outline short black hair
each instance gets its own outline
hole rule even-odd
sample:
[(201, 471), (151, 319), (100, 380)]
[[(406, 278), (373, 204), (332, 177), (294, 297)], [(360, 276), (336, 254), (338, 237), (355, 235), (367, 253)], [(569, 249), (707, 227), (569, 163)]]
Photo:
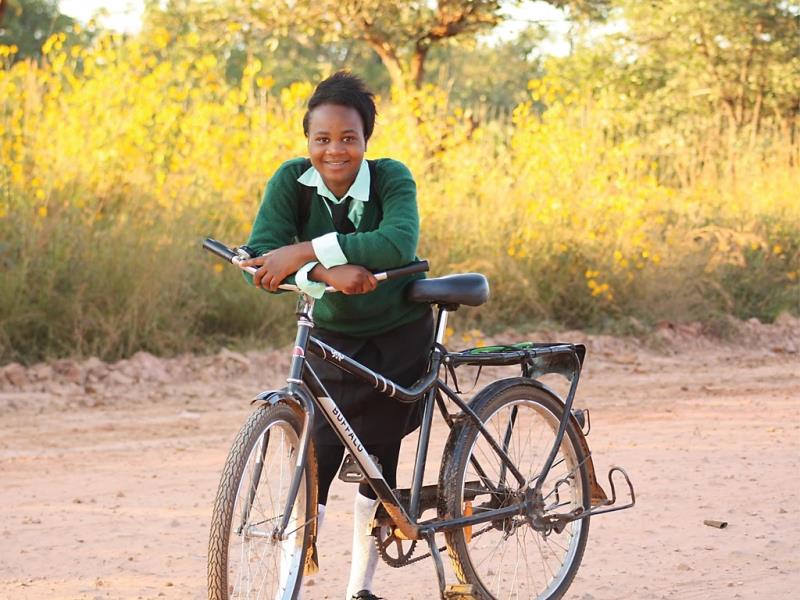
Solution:
[(326, 104), (331, 104), (353, 108), (359, 113), (363, 124), (365, 141), (369, 140), (374, 128), (374, 124), (377, 112), (374, 100), (374, 94), (368, 90), (363, 80), (347, 71), (339, 71), (319, 83), (308, 102), (307, 110), (303, 119), (303, 126), (304, 134), (308, 136), (310, 114), (316, 107)]

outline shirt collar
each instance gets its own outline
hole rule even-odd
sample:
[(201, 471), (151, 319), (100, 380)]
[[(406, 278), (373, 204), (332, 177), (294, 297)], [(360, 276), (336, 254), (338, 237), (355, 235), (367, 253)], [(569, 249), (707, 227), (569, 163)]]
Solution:
[(367, 160), (363, 159), (356, 177), (353, 183), (346, 193), (339, 199), (331, 192), (324, 182), (322, 177), (318, 171), (312, 166), (304, 172), (301, 176), (297, 178), (298, 182), (308, 187), (316, 188), (318, 194), (332, 201), (333, 203), (338, 204), (349, 196), (356, 200), (367, 202), (369, 199), (370, 183), (370, 173)]

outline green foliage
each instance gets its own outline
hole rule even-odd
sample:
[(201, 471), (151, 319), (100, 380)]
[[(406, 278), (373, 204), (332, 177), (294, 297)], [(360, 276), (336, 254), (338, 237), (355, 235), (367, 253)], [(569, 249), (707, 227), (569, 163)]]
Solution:
[(692, 185), (701, 178), (741, 169), (744, 156), (759, 152), (764, 160), (796, 161), (799, 157), (791, 152), (797, 139), (800, 114), (800, 3), (768, 0), (707, 0), (700, 2), (669, 0), (655, 3), (620, 0), (614, 3), (612, 19), (618, 26), (599, 40), (588, 27), (576, 39), (577, 51), (570, 57), (550, 63), (551, 71), (560, 73), (571, 85), (592, 89), (595, 96), (619, 109), (621, 117), (609, 125), (609, 133), (623, 139), (633, 136), (648, 140), (662, 170), (661, 177), (681, 185)]
[(783, 222), (779, 219), (771, 219), (763, 225), (769, 230), (770, 245), (753, 244), (742, 249), (735, 262), (720, 266), (718, 275), (720, 283), (717, 292), (721, 311), (744, 320), (756, 314), (763, 321), (771, 322), (784, 310), (800, 309), (800, 287), (799, 274), (791, 270), (800, 264), (800, 223)]
[(7, 4), (0, 20), (0, 45), (17, 46), (16, 60), (20, 60), (28, 57), (37, 58), (41, 56), (41, 48), (44, 43), (52, 34), (71, 30), (74, 24), (73, 19), (58, 12), (58, 0), (10, 0)]
[[(520, 0), (453, 0), (429, 2), (416, 2), (373, 0), (267, 0), (256, 1), (222, 0), (201, 3), (194, 0), (170, 0), (164, 7), (152, 0), (148, 4), (147, 23), (162, 26), (173, 32), (197, 31), (214, 44), (237, 46), (250, 55), (264, 47), (273, 51), (288, 40), (290, 47), (296, 43), (308, 47), (350, 51), (352, 40), (358, 40), (380, 59), (393, 85), (399, 89), (420, 88), (426, 80), (426, 60), (431, 49), (444, 43), (452, 44), (473, 43), (477, 33), (486, 32), (503, 20), (502, 7), (523, 4)], [(570, 10), (576, 16), (598, 17), (606, 12), (607, 0), (552, 0), (550, 4)], [(324, 56), (316, 62), (326, 63)]]
[(449, 90), (449, 101), (455, 105), (475, 110), (479, 106), (491, 114), (507, 115), (518, 104), (528, 99), (527, 85), (529, 81), (542, 75), (541, 61), (536, 52), (538, 46), (546, 36), (546, 32), (542, 26), (530, 26), (511, 39), (493, 44), (483, 41), (470, 46), (466, 44), (442, 44), (431, 51), (428, 60), (428, 80), (442, 88)]
[(791, 116), (797, 113), (800, 96), (800, 4), (770, 0), (707, 0), (703, 2), (681, 2), (674, 0), (652, 6), (628, 1), (623, 4), (625, 18), (631, 28), (626, 36), (640, 63), (657, 74), (656, 81), (665, 79), (671, 82), (672, 91), (701, 98), (723, 112), (727, 125), (738, 131), (749, 125), (758, 128), (759, 120), (765, 115)]

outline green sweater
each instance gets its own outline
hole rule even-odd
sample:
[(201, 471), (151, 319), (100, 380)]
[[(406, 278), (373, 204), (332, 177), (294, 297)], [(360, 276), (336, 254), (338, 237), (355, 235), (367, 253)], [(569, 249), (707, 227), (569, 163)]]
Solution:
[[(405, 265), (415, 260), (419, 233), (419, 222), (416, 199), (416, 186), (410, 171), (400, 162), (390, 159), (379, 159), (376, 164), (374, 185), (380, 199), (372, 198), (364, 204), (364, 211), (356, 231), (349, 234), (337, 234), (337, 241), (349, 263), (363, 266), (372, 271), (384, 270)], [(323, 199), (311, 189), (311, 204), (307, 222), (297, 229), (301, 185), (297, 180), (304, 170), (305, 158), (296, 158), (282, 164), (268, 183), (247, 244), (259, 255), (297, 241), (307, 241), (335, 231), (332, 219)], [(365, 337), (381, 333), (420, 318), (430, 308), (426, 305), (407, 301), (403, 289), (412, 280), (425, 277), (418, 274), (379, 284), (376, 290), (367, 294), (347, 295), (340, 293), (326, 293), (314, 306), (314, 321), (320, 327), (358, 337)]]

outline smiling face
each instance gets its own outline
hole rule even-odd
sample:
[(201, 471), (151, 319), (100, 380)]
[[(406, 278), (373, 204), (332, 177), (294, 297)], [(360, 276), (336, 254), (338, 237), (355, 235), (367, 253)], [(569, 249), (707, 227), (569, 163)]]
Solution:
[(347, 192), (358, 174), (366, 148), (363, 123), (359, 114), (354, 108), (331, 104), (323, 104), (310, 111), (308, 125), (308, 150), (312, 164), (320, 174), (327, 187), (339, 198)]

